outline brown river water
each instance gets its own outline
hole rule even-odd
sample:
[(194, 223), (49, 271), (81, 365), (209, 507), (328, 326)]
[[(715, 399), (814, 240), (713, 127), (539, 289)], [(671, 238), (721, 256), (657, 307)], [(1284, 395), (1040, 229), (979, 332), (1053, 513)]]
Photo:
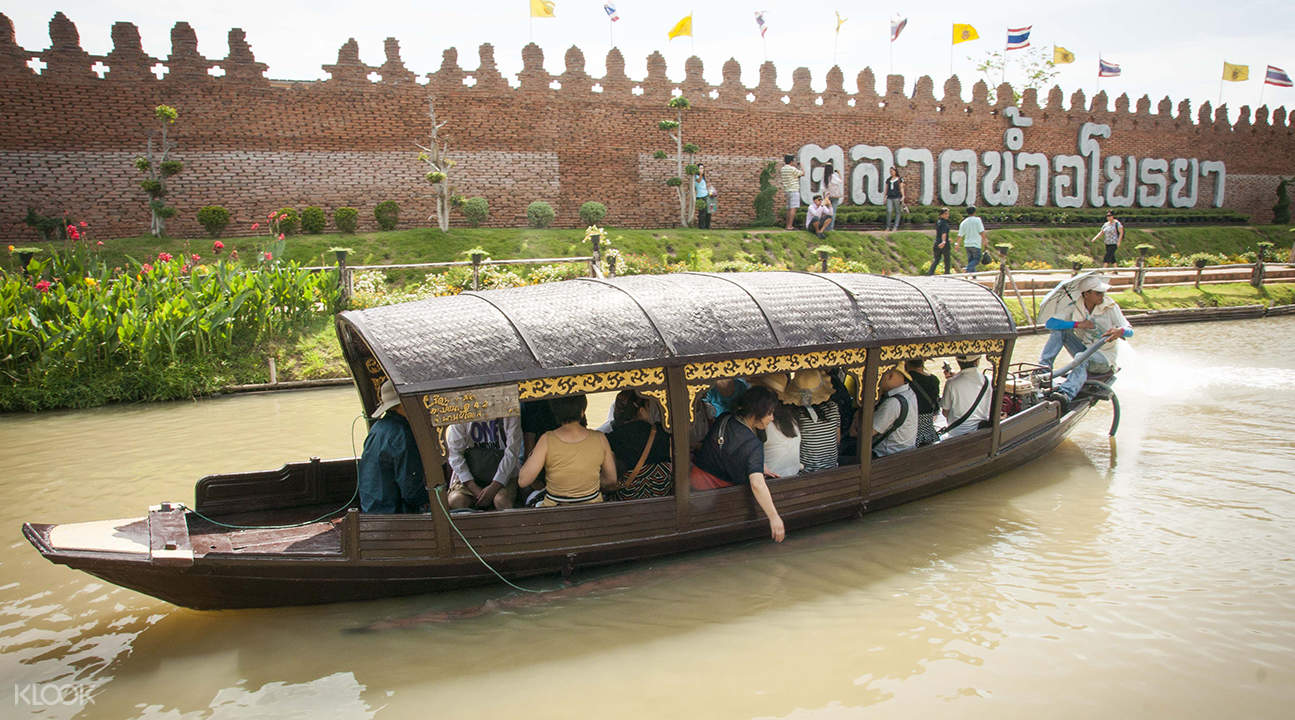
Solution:
[[(863, 518), (792, 534), (783, 545), (755, 542), (580, 576), (583, 585), (533, 596), (499, 586), (439, 595), (317, 607), (213, 612), (184, 610), (43, 561), (20, 535), (22, 521), (65, 522), (137, 516), (161, 500), (191, 501), (194, 480), (207, 473), (276, 467), (284, 461), (349, 456), (358, 400), (351, 388), (228, 397), (201, 401), (0, 418), (0, 717), (83, 718), (553, 718), (605, 716), (654, 718), (1059, 717), (1290, 717), (1295, 699), (1295, 446), (1288, 420), (1295, 403), (1295, 318), (1141, 328), (1121, 357), (1122, 422), (1116, 442), (1109, 441), (1110, 405), (1102, 405), (1052, 454), (992, 480)], [(1042, 342), (1023, 338), (1016, 359), (1033, 359)], [(540, 578), (530, 587), (557, 588), (559, 582)]]

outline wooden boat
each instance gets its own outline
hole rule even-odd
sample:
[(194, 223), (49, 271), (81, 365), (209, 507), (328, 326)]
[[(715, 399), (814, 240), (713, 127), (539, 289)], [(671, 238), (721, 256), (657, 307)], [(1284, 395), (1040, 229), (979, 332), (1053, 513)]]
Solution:
[[(523, 288), (478, 292), (338, 314), (337, 332), (367, 414), (376, 407), (380, 383), (392, 379), (415, 434), (434, 501), (428, 514), (376, 515), (345, 507), (357, 484), (355, 459), (297, 461), (271, 471), (208, 476), (198, 481), (192, 510), (177, 503), (161, 503), (142, 518), (57, 525), (25, 523), (24, 535), (47, 559), (178, 605), (206, 609), (338, 602), (433, 591), (498, 581), (487, 563), (509, 579), (577, 570), (769, 536), (767, 521), (744, 486), (701, 492), (689, 489), (688, 440), (697, 400), (716, 379), (813, 368), (841, 368), (857, 377), (862, 428), (870, 427), (880, 367), (908, 358), (985, 352), (995, 369), (993, 408), (1001, 407), (1016, 328), (1000, 298), (974, 283), (951, 278), (769, 272), (581, 279)], [(601, 504), (454, 514), (445, 511), (444, 428), (449, 423), (516, 414), (522, 401), (627, 388), (658, 398), (673, 439), (675, 490), (673, 496)], [(962, 437), (876, 460), (864, 455), (857, 464), (767, 482), (788, 530), (844, 519), (996, 475), (1051, 451), (1084, 416), (1092, 402), (1079, 402), (1066, 409), (1040, 399), (1027, 409)], [(227, 524), (263, 526), (301, 523), (331, 510), (339, 517), (288, 527), (235, 530), (215, 525), (193, 511)]]

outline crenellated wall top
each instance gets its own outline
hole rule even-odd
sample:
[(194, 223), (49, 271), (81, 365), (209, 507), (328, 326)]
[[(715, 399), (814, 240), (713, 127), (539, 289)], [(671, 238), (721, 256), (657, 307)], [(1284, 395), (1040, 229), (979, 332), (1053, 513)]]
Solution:
[[(565, 52), (563, 73), (554, 75), (545, 70), (543, 49), (531, 42), (521, 50), (522, 65), (516, 88), (498, 71), (492, 44), (481, 44), (475, 70), (460, 67), (457, 48), (445, 49), (440, 69), (420, 76), (403, 64), (397, 39), (385, 40), (385, 62), (369, 66), (361, 60), (357, 41), (350, 39), (339, 48), (336, 63), (323, 65), (327, 80), (295, 82), (291, 85), (352, 90), (426, 87), (434, 92), (507, 94), (656, 106), (674, 95), (683, 94), (697, 107), (733, 107), (880, 114), (896, 117), (937, 113), (944, 116), (996, 114), (1009, 104), (1013, 88), (1005, 83), (995, 89), (996, 102), (989, 103), (989, 88), (982, 80), (972, 84), (970, 101), (964, 100), (961, 80), (956, 75), (943, 81), (941, 97), (936, 96), (934, 78), (919, 77), (908, 94), (903, 75), (886, 75), (883, 94), (878, 93), (876, 75), (867, 67), (856, 75), (857, 92), (845, 92), (843, 71), (835, 66), (827, 72), (824, 91), (815, 91), (809, 68), (794, 69), (789, 90), (779, 87), (777, 66), (767, 60), (759, 68), (759, 80), (753, 88), (741, 83), (742, 66), (733, 58), (724, 62), (718, 86), (705, 81), (703, 61), (694, 55), (685, 61), (683, 81), (670, 80), (665, 58), (657, 51), (646, 58), (647, 75), (638, 81), (627, 76), (622, 52), (613, 48), (605, 57), (606, 74), (600, 78), (587, 73), (585, 52), (574, 45)], [(60, 83), (137, 82), (270, 86), (265, 63), (257, 62), (243, 30), (235, 27), (228, 33), (228, 56), (217, 60), (200, 54), (196, 34), (187, 22), (178, 22), (171, 31), (171, 54), (161, 59), (144, 52), (138, 27), (125, 21), (112, 25), (112, 50), (106, 55), (92, 55), (81, 48), (78, 28), (60, 11), (49, 22), (50, 47), (35, 52), (18, 46), (11, 19), (0, 13), (0, 79)], [(1221, 132), (1295, 129), (1295, 114), (1280, 108), (1243, 106), (1230, 123), (1226, 105), (1215, 108), (1205, 101), (1193, 117), (1191, 101), (1162, 98), (1154, 108), (1147, 94), (1135, 100), (1123, 93), (1112, 101), (1103, 90), (1088, 100), (1082, 90), (1073, 91), (1067, 103), (1061, 87), (1051, 87), (1041, 106), (1038, 90), (1027, 88), (1018, 101), (1023, 112), (1094, 117), (1110, 123), (1121, 119), (1206, 128)], [(44, 65), (39, 73), (31, 67), (35, 60)]]

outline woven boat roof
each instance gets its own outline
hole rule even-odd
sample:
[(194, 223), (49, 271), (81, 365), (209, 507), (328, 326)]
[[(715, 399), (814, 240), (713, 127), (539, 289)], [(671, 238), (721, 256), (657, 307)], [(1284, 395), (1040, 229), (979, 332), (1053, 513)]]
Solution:
[(363, 339), (402, 394), (593, 371), (678, 363), (682, 360), (922, 341), (1015, 336), (1015, 326), (1000, 298), (981, 286), (958, 278), (786, 272), (684, 273), (597, 279), (587, 278), (516, 288), (476, 292), (342, 313), (339, 321)]

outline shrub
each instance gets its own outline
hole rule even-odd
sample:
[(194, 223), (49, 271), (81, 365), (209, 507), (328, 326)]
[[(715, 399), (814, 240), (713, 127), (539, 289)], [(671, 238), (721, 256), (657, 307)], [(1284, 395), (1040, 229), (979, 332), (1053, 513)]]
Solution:
[(581, 263), (562, 263), (539, 266), (531, 269), (527, 276), (529, 284), (537, 284), (560, 281), (588, 276), (588, 265)]
[(528, 205), (526, 213), (530, 227), (535, 228), (544, 228), (549, 226), (555, 218), (555, 213), (552, 207), (549, 203), (542, 201), (534, 201)]
[(351, 207), (340, 207), (335, 210), (333, 215), (334, 223), (338, 230), (344, 233), (351, 234), (355, 233), (358, 227), (358, 209)]
[(474, 227), (478, 226), (487, 219), (489, 212), (489, 208), (488, 199), (478, 196), (466, 200), (462, 202), (462, 212), (470, 225)]
[(300, 222), (300, 215), (294, 208), (288, 207), (284, 207), (277, 211), (279, 218), (277, 227), (282, 234), (289, 235), (294, 234)]
[(311, 234), (320, 234), (324, 231), (326, 224), (326, 214), (322, 208), (315, 206), (309, 206), (304, 208), (301, 214), (301, 226), (304, 233)]
[(1081, 268), (1093, 265), (1093, 258), (1087, 255), (1077, 254), (1071, 254), (1064, 257), (1065, 261), (1075, 268)]
[(229, 223), (230, 219), (230, 214), (228, 210), (222, 206), (216, 205), (202, 207), (197, 214), (197, 220), (206, 230), (211, 237), (217, 237)]
[(394, 201), (385, 201), (380, 203), (375, 207), (374, 212), (375, 218), (381, 230), (386, 231), (394, 230), (398, 223), (399, 205)]
[(1276, 192), (1277, 196), (1277, 201), (1273, 208), (1273, 220), (1274, 224), (1289, 224), (1291, 220), (1291, 205), (1288, 190), (1288, 180), (1284, 178), (1279, 182)]
[(589, 201), (582, 204), (579, 210), (579, 214), (582, 221), (586, 226), (595, 225), (607, 214), (607, 207), (602, 203), (593, 201)]
[(774, 202), (777, 189), (772, 180), (775, 174), (775, 163), (770, 161), (760, 173), (759, 184), (759, 190), (754, 200), (754, 207), (756, 216), (754, 224), (761, 226), (774, 225), (775, 221)]

